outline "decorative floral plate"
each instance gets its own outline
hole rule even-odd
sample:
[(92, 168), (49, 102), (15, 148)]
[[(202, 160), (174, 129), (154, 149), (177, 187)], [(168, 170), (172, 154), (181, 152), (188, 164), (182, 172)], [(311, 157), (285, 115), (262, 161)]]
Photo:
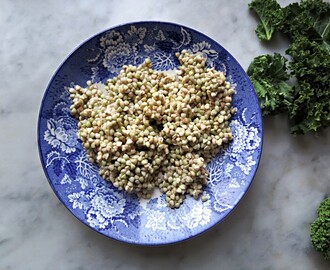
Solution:
[[(122, 241), (136, 244), (153, 245), (172, 243), (195, 236), (216, 224), (229, 214), (238, 203), (250, 185), (257, 169), (262, 149), (262, 120), (256, 95), (248, 77), (236, 60), (220, 45), (203, 34), (187, 27), (171, 23), (157, 22), (140, 22), (122, 25), (105, 31), (87, 40), (70, 55), (59, 68), (49, 83), (41, 104), (38, 127), (38, 140), (41, 162), (50, 185), (61, 201), (79, 220), (103, 235)], [(87, 80), (98, 82), (117, 75), (124, 64), (140, 64), (147, 57), (151, 58), (155, 70), (170, 70), (179, 66), (174, 53), (186, 49), (194, 53), (202, 53), (207, 59), (207, 65), (223, 72), (236, 91), (233, 102), (237, 111), (230, 124), (234, 139), (229, 146), (208, 164), (209, 182), (203, 194), (210, 198), (205, 202), (188, 197), (179, 209), (171, 209), (166, 206), (164, 195), (157, 194), (150, 200), (139, 200), (136, 196), (121, 192), (99, 176), (97, 167), (90, 163), (80, 141), (77, 137), (77, 121), (70, 116), (70, 101), (68, 88), (74, 84), (85, 85)]]

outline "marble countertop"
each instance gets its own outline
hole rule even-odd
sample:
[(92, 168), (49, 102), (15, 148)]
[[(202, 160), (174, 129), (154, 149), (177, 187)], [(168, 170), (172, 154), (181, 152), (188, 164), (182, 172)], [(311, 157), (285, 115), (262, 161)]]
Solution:
[[(256, 20), (247, 9), (248, 0), (227, 1), (223, 0), (196, 1), (180, 0), (153, 1), (149, 0), (136, 1), (122, 0), (85, 1), (2, 0), (0, 12), (0, 32), (2, 39), (0, 49), (0, 71), (2, 82), (0, 92), (0, 183), (1, 187), (0, 202), (2, 209), (0, 217), (0, 270), (23, 269), (100, 269), (146, 270), (151, 269), (225, 269), (244, 270), (273, 269), (326, 270), (330, 266), (311, 246), (309, 235), (309, 225), (315, 219), (317, 206), (324, 197), (330, 194), (330, 128), (319, 133), (294, 137), (290, 135), (286, 116), (281, 116), (264, 119), (264, 147), (260, 166), (252, 186), (237, 208), (224, 221), (205, 233), (191, 240), (170, 246), (154, 247), (133, 246), (103, 237), (76, 220), (59, 201), (48, 184), (39, 160), (36, 137), (38, 111), (42, 97), (49, 80), (58, 66), (71, 51), (90, 36), (107, 28), (130, 21), (157, 20), (176, 22), (203, 32), (223, 45), (246, 69), (254, 56), (269, 52), (283, 51), (286, 45), (284, 41), (277, 38), (272, 45), (265, 46), (259, 42), (254, 32)], [(279, 1), (284, 5), (291, 1)]]

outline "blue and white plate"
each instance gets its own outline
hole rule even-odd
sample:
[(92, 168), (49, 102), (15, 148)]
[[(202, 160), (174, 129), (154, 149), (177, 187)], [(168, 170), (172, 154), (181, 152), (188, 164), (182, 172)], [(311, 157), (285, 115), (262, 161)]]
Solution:
[[(96, 35), (85, 42), (70, 55), (59, 68), (49, 83), (41, 104), (38, 127), (38, 140), (41, 162), (49, 182), (57, 196), (73, 215), (85, 224), (103, 235), (125, 242), (144, 245), (156, 245), (172, 243), (198, 235), (219, 222), (233, 210), (249, 187), (257, 170), (262, 148), (262, 119), (256, 95), (248, 77), (236, 60), (219, 44), (205, 35), (190, 28), (172, 23), (156, 22), (138, 22), (118, 26)], [(151, 58), (155, 70), (167, 70), (176, 68), (179, 64), (174, 54), (184, 49), (196, 53), (202, 53), (207, 59), (207, 66), (223, 71), (236, 90), (233, 103), (237, 111), (230, 124), (234, 139), (229, 146), (208, 164), (209, 182), (203, 194), (210, 198), (205, 202), (188, 197), (179, 209), (167, 208), (164, 196), (159, 194), (150, 200), (139, 200), (136, 196), (119, 191), (99, 176), (97, 167), (90, 163), (80, 141), (77, 136), (77, 122), (69, 114), (70, 101), (68, 88), (74, 84), (85, 85), (87, 80), (98, 82), (117, 75), (124, 64), (141, 64), (146, 57)]]

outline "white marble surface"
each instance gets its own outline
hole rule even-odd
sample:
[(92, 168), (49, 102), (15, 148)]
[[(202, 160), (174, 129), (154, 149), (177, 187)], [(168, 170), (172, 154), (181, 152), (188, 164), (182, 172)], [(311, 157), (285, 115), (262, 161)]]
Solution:
[[(233, 269), (242, 270), (275, 269), (324, 270), (330, 267), (311, 247), (309, 236), (309, 225), (315, 217), (316, 207), (326, 194), (330, 195), (330, 128), (316, 135), (291, 137), (285, 117), (264, 119), (264, 148), (260, 166), (252, 187), (234, 212), (224, 221), (208, 232), (191, 240), (174, 245), (152, 248), (127, 245), (101, 236), (76, 220), (61, 204), (49, 186), (40, 164), (37, 148), (36, 129), (39, 106), (46, 86), (53, 73), (65, 57), (80, 43), (95, 33), (121, 23), (140, 20), (162, 20), (180, 23), (205, 33), (227, 48), (242, 65), (246, 69), (254, 56), (276, 50), (280, 46), (285, 47), (285, 43), (277, 38), (276, 45), (263, 46), (257, 39), (254, 33), (256, 21), (247, 8), (248, 0), (227, 1), (223, 0), (139, 1), (118, 0), (108, 1), (84, 1), (2, 0), (0, 11), (0, 71), (1, 77), (0, 100), (0, 203), (1, 207), (0, 222), (0, 269), (34, 269), (121, 269), (125, 270), (172, 269)], [(290, 1), (280, 1), (284, 5)]]

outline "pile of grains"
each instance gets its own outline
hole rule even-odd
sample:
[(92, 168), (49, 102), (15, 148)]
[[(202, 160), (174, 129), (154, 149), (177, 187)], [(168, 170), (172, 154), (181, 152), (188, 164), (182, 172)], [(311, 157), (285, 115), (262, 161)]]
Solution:
[[(79, 86), (70, 89), (70, 96), (72, 100), (71, 114), (78, 119), (78, 135), (81, 140), (90, 160), (98, 166), (100, 176), (109, 181), (120, 190), (124, 190), (144, 198), (151, 198), (154, 187), (159, 187), (162, 193), (166, 194), (166, 201), (169, 207), (174, 208), (179, 207), (188, 193), (196, 199), (200, 197), (207, 182), (206, 164), (233, 138), (229, 125), (229, 121), (234, 111), (231, 105), (234, 90), (226, 80), (224, 74), (214, 69), (205, 67), (205, 59), (198, 55), (192, 55), (184, 50), (176, 55), (181, 65), (173, 75), (153, 70), (150, 59), (146, 59), (140, 66), (125, 65), (117, 77), (107, 80), (105, 89), (100, 89), (99, 84), (93, 84), (88, 80), (86, 89)], [(202, 197), (203, 201), (207, 199)]]

